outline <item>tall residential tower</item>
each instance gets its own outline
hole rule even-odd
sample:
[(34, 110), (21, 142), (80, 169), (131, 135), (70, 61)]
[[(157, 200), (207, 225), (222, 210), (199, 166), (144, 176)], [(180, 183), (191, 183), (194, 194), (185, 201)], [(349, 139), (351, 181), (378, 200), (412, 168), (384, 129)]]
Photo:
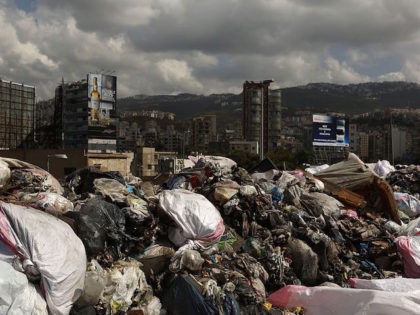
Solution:
[(258, 141), (260, 149), (260, 157), (264, 157), (264, 154), (275, 149), (279, 144), (281, 137), (281, 109), (282, 105), (281, 98), (281, 89), (274, 90), (268, 89), (272, 80), (266, 80), (260, 82), (246, 81), (243, 85), (243, 136), (246, 141)]

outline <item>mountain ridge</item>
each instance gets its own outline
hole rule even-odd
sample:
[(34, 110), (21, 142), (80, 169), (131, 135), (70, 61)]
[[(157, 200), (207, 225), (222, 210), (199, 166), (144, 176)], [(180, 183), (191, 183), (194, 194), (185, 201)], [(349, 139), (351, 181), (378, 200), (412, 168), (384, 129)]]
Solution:
[[(354, 84), (314, 83), (294, 87), (282, 88), (282, 99), (285, 115), (291, 114), (295, 111), (305, 109), (320, 112), (342, 112), (346, 114), (357, 114), (390, 107), (403, 107), (420, 108), (420, 85), (414, 82), (396, 81), (392, 82), (370, 82)], [(176, 95), (136, 95), (118, 100), (118, 106), (120, 110), (129, 111), (152, 110), (152, 109), (174, 113), (178, 119), (186, 119), (203, 114), (232, 115), (231, 119), (240, 116), (242, 105), (242, 94), (225, 93), (205, 95), (199, 95), (188, 93), (183, 93)]]

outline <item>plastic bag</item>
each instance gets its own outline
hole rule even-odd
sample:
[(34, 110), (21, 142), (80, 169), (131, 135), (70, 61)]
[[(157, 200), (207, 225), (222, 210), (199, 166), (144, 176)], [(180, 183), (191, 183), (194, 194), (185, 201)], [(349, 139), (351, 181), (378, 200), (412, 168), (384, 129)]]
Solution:
[(420, 212), (420, 200), (411, 195), (406, 193), (394, 192), (394, 197), (396, 201), (398, 210), (403, 212), (410, 217), (417, 216)]
[(200, 156), (197, 163), (199, 164), (200, 160), (205, 164), (207, 163), (211, 165), (213, 170), (214, 171), (219, 175), (226, 175), (231, 173), (233, 169), (237, 166), (236, 162), (228, 158), (220, 156)]
[(404, 292), (391, 292), (375, 290), (340, 288), (335, 288), (323, 286), (311, 287), (288, 285), (273, 293), (268, 297), (268, 301), (274, 305), (283, 308), (294, 309), (297, 307), (303, 307), (305, 311), (305, 315), (334, 315), (338, 314), (343, 315), (366, 314), (397, 315), (412, 315), (417, 314), (420, 307), (420, 291)]
[(181, 250), (174, 257), (169, 267), (170, 270), (175, 273), (181, 270), (185, 269), (193, 272), (201, 270), (204, 260), (198, 251), (189, 249)]
[(114, 247), (118, 252), (118, 248), (122, 245), (122, 240), (125, 230), (125, 217), (123, 212), (115, 205), (98, 198), (94, 198), (83, 204), (78, 214), (77, 223), (78, 236), (79, 236), (85, 246), (88, 257), (93, 257), (104, 251), (107, 242), (108, 247)]
[(170, 310), (172, 314), (193, 315), (199, 314), (204, 315), (214, 315), (219, 314), (218, 310), (210, 302), (205, 300), (204, 298), (195, 286), (189, 276), (177, 276), (169, 288), (165, 292), (163, 299), (163, 304), (166, 309)]
[(402, 236), (398, 237), (395, 241), (398, 249), (402, 256), (405, 276), (411, 278), (420, 278), (420, 235), (413, 236)]
[(169, 230), (169, 238), (175, 245), (180, 246), (184, 245), (189, 240), (195, 240), (206, 243), (217, 242), (222, 235), (225, 229), (222, 218), (218, 210), (214, 207), (212, 203), (203, 196), (186, 190), (178, 189), (173, 190), (166, 190), (159, 194), (159, 205), (177, 224), (178, 228)]
[(300, 197), (300, 202), (306, 211), (310, 214), (314, 216), (318, 217), (322, 214), (332, 216), (339, 217), (341, 213), (341, 208), (344, 208), (343, 204), (334, 198), (330, 196), (323, 193), (315, 192), (310, 193), (303, 193)]
[(62, 214), (68, 211), (73, 211), (74, 209), (73, 203), (64, 197), (58, 194), (54, 193), (43, 192), (36, 194), (26, 194), (18, 198), (27, 205), (34, 208), (44, 211), (51, 214), (56, 215)]
[(385, 160), (379, 160), (375, 165), (373, 169), (375, 173), (379, 175), (380, 177), (384, 178), (390, 173), (395, 171), (395, 168), (391, 165), (389, 161)]
[(254, 196), (258, 194), (258, 193), (255, 187), (251, 185), (245, 185), (240, 187), (239, 192), (242, 196)]
[(99, 264), (96, 260), (93, 260), (88, 263), (87, 268), (85, 279), (84, 287), (82, 295), (80, 299), (81, 304), (95, 305), (99, 302), (102, 292), (105, 287), (107, 279), (106, 278), (107, 274)]
[(148, 298), (151, 300), (153, 296), (151, 287), (147, 283), (144, 273), (140, 268), (140, 263), (134, 260), (126, 261), (119, 260), (113, 265), (111, 269), (107, 270), (107, 281), (104, 288), (101, 300), (105, 302), (107, 306), (107, 313), (116, 314), (119, 312), (126, 312), (135, 299), (141, 302), (151, 302), (144, 300)]
[(4, 188), (2, 187), (5, 186), (11, 175), (11, 172), (9, 167), (7, 163), (1, 160), (0, 161), (0, 188)]
[(5, 262), (0, 261), (0, 314), (17, 315), (25, 314), (32, 315), (48, 315), (47, 304), (33, 284), (28, 282), (27, 277), (22, 273), (15, 270), (12, 266)]
[(83, 289), (85, 275), (86, 261), (85, 250), (81, 241), (74, 233), (69, 225), (55, 217), (36, 209), (0, 202), (0, 237), (23, 262), (23, 269), (30, 272), (29, 276), (33, 275), (34, 270), (41, 274), (42, 285), (46, 293), (46, 300), (50, 311), (54, 314), (68, 314), (73, 304), (79, 297)]
[(124, 203), (126, 199), (126, 195), (128, 195), (128, 191), (126, 187), (122, 184), (116, 180), (107, 178), (98, 178), (93, 181), (93, 183), (96, 193), (98, 193), (105, 197), (108, 197), (114, 202)]

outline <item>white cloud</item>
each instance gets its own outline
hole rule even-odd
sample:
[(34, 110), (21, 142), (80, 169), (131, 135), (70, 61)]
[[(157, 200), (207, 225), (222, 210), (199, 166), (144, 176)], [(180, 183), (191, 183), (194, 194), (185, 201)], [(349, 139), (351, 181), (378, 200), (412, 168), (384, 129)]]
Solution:
[(196, 91), (202, 89), (203, 87), (192, 74), (192, 70), (185, 61), (183, 61), (172, 59), (165, 59), (158, 62), (157, 66), (162, 77), (164, 81), (180, 91)]
[[(17, 9), (11, 1), (0, 0), (0, 77), (35, 84), (41, 98), (52, 97), (56, 86), (63, 75), (66, 80), (83, 79), (87, 72), (97, 69), (115, 70), (118, 76), (119, 97), (143, 93), (151, 94), (180, 92), (205, 93), (240, 91), (243, 81), (273, 78), (280, 87), (323, 81), (342, 83), (356, 83), (374, 79), (385, 80), (402, 79), (420, 81), (420, 7), (415, 0), (351, 0), (259, 0), (251, 1), (229, 0), (127, 0), (123, 2), (112, 0), (38, 0), (36, 11), (28, 13)], [(342, 52), (331, 53), (331, 47), (342, 46)]]
[(326, 66), (327, 70), (326, 69), (327, 77), (329, 82), (344, 83), (353, 83), (366, 82), (370, 80), (369, 76), (362, 75), (358, 73), (353, 69), (345, 62), (341, 62), (331, 57), (327, 57), (325, 61)]
[(405, 75), (401, 72), (391, 72), (389, 73), (388, 73), (378, 76), (378, 81), (402, 81), (406, 80), (406, 79)]

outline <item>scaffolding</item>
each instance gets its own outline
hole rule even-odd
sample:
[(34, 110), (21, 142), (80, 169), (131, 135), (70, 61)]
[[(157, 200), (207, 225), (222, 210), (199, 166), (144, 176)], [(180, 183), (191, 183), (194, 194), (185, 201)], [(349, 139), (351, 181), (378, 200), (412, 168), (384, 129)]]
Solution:
[(0, 79), (0, 149), (12, 149), (26, 147), (29, 141), (28, 136), (33, 135), (34, 128), (35, 98), (35, 87)]

